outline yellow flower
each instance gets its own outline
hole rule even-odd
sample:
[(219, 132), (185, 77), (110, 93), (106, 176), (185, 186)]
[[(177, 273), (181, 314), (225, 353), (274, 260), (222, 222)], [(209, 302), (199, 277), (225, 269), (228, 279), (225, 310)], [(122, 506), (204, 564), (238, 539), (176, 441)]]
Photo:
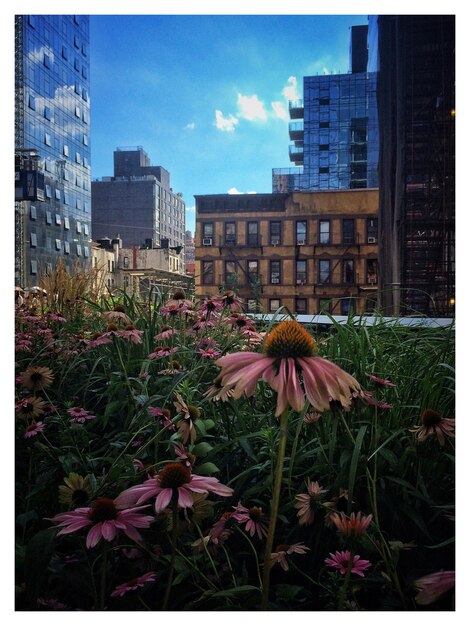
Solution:
[(83, 477), (73, 472), (71, 472), (68, 477), (64, 478), (65, 485), (59, 485), (59, 502), (70, 506), (77, 507), (82, 506), (87, 503), (91, 496), (92, 492), (90, 484), (89, 476)]

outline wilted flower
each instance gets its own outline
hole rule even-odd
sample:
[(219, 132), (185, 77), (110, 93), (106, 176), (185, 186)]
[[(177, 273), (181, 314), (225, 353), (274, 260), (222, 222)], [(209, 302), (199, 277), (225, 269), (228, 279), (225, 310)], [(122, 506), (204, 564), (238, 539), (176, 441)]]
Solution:
[(57, 514), (52, 518), (46, 518), (55, 523), (61, 528), (57, 534), (62, 535), (71, 533), (91, 525), (86, 540), (86, 547), (91, 548), (97, 545), (101, 538), (109, 542), (113, 540), (121, 530), (131, 539), (139, 542), (142, 538), (137, 528), (148, 528), (153, 520), (152, 516), (140, 514), (141, 509), (146, 509), (148, 505), (122, 510), (124, 508), (118, 504), (118, 497), (114, 500), (107, 498), (97, 498), (90, 507), (79, 508), (69, 512)]
[(288, 571), (289, 569), (287, 555), (290, 555), (294, 553), (301, 554), (305, 554), (310, 548), (303, 543), (298, 543), (290, 545), (278, 545), (275, 552), (271, 554), (271, 558), (270, 565), (271, 567), (278, 562), (284, 571)]
[[(334, 554), (330, 553), (330, 558), (325, 559), (325, 563), (329, 566), (338, 569), (342, 575), (346, 574), (349, 568), (349, 564), (351, 557), (351, 552), (347, 550), (345, 551), (336, 551)], [(359, 555), (354, 555), (351, 566), (351, 573), (364, 577), (364, 570), (371, 566), (371, 563), (367, 560), (362, 560)]]
[(143, 587), (146, 583), (150, 582), (154, 582), (155, 578), (155, 572), (149, 572), (140, 576), (130, 580), (117, 586), (111, 594), (112, 597), (121, 597), (130, 591), (133, 591)]
[(366, 376), (369, 377), (372, 381), (384, 386), (392, 387), (396, 387), (396, 384), (395, 384), (390, 381), (368, 373), (365, 373)]
[(129, 488), (120, 494), (116, 500), (117, 506), (129, 506), (133, 504), (140, 504), (156, 496), (155, 503), (155, 512), (160, 513), (172, 503), (182, 508), (191, 508), (193, 504), (192, 493), (207, 493), (211, 492), (224, 497), (232, 495), (233, 489), (221, 484), (215, 477), (203, 477), (192, 474), (191, 469), (178, 462), (167, 463), (157, 475), (147, 480), (142, 484)]
[(416, 580), (414, 583), (419, 592), (415, 598), (417, 604), (422, 605), (428, 605), (434, 602), (446, 592), (455, 587), (455, 571), (439, 571)]
[(347, 536), (361, 536), (366, 533), (372, 519), (372, 514), (366, 516), (360, 512), (351, 514), (349, 518), (342, 512), (340, 513), (333, 513), (330, 517), (331, 522), (335, 525), (340, 533)]
[(179, 393), (176, 393), (177, 401), (173, 402), (177, 412), (183, 413), (183, 419), (179, 421), (177, 425), (182, 437), (184, 445), (189, 439), (191, 444), (194, 444), (196, 437), (196, 430), (194, 424), (195, 421), (200, 418), (201, 414), (199, 409), (195, 406), (190, 404), (188, 406)]
[(299, 525), (309, 525), (313, 523), (315, 517), (315, 513), (318, 508), (318, 501), (323, 494), (328, 491), (320, 487), (317, 481), (313, 482), (308, 479), (307, 486), (307, 493), (299, 494), (295, 496), (296, 502), (294, 506), (298, 509)]
[(438, 441), (441, 446), (445, 446), (445, 437), (455, 437), (454, 431), (455, 419), (444, 418), (436, 411), (432, 409), (425, 409), (421, 415), (421, 426), (417, 426), (409, 431), (416, 433), (416, 438), (418, 443), (424, 442), (430, 435), (436, 435)]
[(277, 403), (275, 415), (279, 416), (289, 405), (297, 412), (301, 411), (307, 398), (317, 412), (330, 409), (330, 402), (338, 401), (346, 411), (351, 407), (352, 393), (363, 394), (360, 385), (352, 376), (328, 360), (314, 356), (316, 352), (316, 343), (309, 333), (295, 320), (282, 321), (266, 338), (264, 345), (264, 354), (249, 352), (238, 352), (224, 356), (215, 363), (222, 368), (216, 380), (224, 390), (233, 389), (233, 397), (237, 399), (243, 395), (251, 396), (255, 393), (257, 380), (266, 380), (277, 393)]
[(25, 387), (33, 391), (37, 391), (49, 387), (52, 383), (54, 379), (53, 372), (47, 367), (34, 366), (29, 368), (24, 372), (22, 374), (22, 382)]
[(268, 529), (267, 528), (263, 511), (261, 507), (254, 506), (249, 509), (243, 506), (239, 502), (237, 506), (232, 508), (236, 509), (232, 516), (233, 519), (240, 523), (245, 523), (245, 528), (250, 534), (253, 537), (256, 533), (261, 540), (263, 536), (267, 536)]
[(154, 407), (149, 406), (148, 408), (150, 415), (154, 417), (159, 419), (163, 427), (167, 427), (170, 430), (175, 430), (175, 426), (172, 422), (170, 418), (171, 414), (169, 409), (165, 409)]
[(125, 312), (125, 307), (122, 305), (116, 305), (113, 310), (107, 311), (102, 312), (102, 316), (104, 317), (107, 322), (116, 322), (114, 321), (121, 322), (127, 324), (131, 323), (131, 319), (129, 317)]

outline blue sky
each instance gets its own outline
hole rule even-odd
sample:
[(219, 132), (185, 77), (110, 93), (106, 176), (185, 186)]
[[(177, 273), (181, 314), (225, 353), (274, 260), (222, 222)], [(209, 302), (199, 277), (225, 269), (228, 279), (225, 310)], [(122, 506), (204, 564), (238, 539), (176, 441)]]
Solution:
[(117, 146), (142, 146), (154, 165), (161, 165), (170, 171), (172, 190), (183, 193), (187, 208), (187, 228), (194, 231), (194, 195), (236, 192), (271, 193), (271, 171), (273, 167), (290, 167), (287, 106), (288, 100), (302, 97), (303, 76), (327, 73), (346, 73), (349, 68), (350, 26), (367, 23), (367, 15), (91, 15), (91, 123), (92, 177), (97, 178), (113, 174), (113, 152)]

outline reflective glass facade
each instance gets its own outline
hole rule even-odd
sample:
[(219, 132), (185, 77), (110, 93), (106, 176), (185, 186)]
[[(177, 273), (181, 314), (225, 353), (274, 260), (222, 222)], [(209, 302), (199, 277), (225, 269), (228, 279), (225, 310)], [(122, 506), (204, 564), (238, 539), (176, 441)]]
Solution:
[[(85, 265), (89, 264), (91, 253), (91, 194), (89, 52), (89, 17), (82, 15), (16, 15), (15, 34), (15, 149), (36, 149), (39, 156), (40, 169), (45, 177), (44, 201), (20, 203), (23, 216), (22, 250), (17, 248), (17, 282), (23, 272), (22, 282), (26, 285), (36, 285), (39, 268), (52, 268), (57, 258), (62, 257), (70, 268), (77, 260)], [(20, 260), (22, 254), (23, 268)]]
[(362, 36), (352, 39), (351, 60), (356, 59), (352, 73), (304, 77), (304, 101), (291, 102), (289, 108), (291, 119), (300, 121), (290, 122), (289, 133), (294, 143), (289, 150), (291, 160), (300, 168), (273, 168), (273, 192), (283, 192), (315, 190), (369, 188), (377, 187), (378, 182), (377, 175), (379, 146), (376, 95), (378, 73), (367, 71), (367, 50), (364, 26), (362, 30), (354, 33)]

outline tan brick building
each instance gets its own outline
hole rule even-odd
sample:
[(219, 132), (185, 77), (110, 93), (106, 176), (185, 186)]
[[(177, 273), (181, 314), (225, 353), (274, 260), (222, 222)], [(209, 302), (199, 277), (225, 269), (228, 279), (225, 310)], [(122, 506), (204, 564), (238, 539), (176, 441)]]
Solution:
[(274, 313), (281, 305), (298, 314), (313, 314), (326, 311), (336, 315), (344, 315), (351, 311), (357, 313), (371, 312), (375, 309), (377, 296), (378, 220), (378, 189), (358, 189), (352, 190), (302, 192), (268, 194), (212, 195), (196, 196), (196, 296), (200, 298), (215, 296), (220, 290), (233, 289), (245, 300), (248, 310)]

